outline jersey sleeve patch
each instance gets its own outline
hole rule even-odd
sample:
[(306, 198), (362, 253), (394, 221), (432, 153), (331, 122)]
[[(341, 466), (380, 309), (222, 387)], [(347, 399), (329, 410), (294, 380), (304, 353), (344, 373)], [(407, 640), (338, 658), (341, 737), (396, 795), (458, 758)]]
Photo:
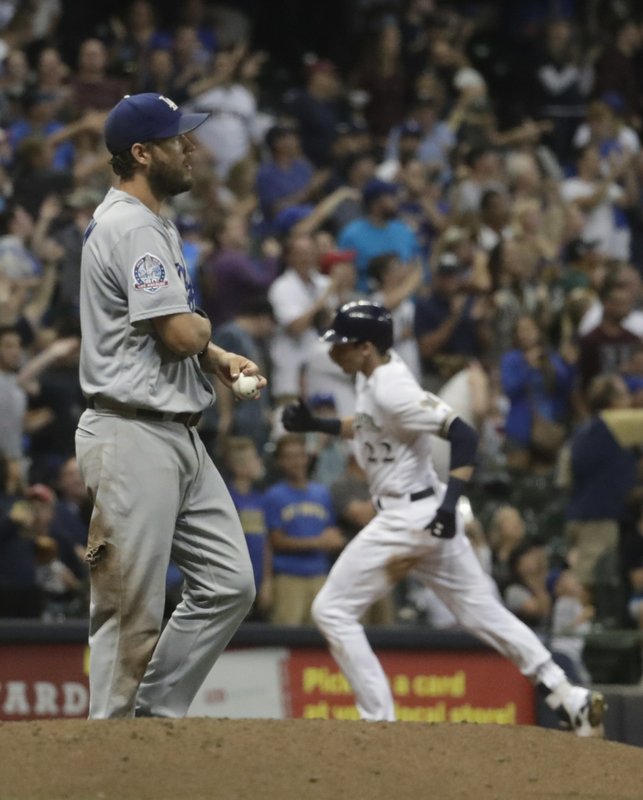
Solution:
[(162, 288), (168, 286), (167, 274), (165, 267), (159, 258), (149, 253), (147, 253), (137, 260), (132, 269), (133, 283), (134, 289), (138, 290), (142, 290), (148, 293), (153, 294)]

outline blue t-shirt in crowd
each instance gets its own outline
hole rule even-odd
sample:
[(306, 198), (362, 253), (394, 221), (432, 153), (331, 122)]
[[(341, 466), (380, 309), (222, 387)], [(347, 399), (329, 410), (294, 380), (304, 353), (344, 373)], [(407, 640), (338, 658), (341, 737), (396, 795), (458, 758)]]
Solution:
[(580, 426), (572, 437), (571, 450), (572, 484), (571, 495), (567, 510), (567, 518), (571, 520), (618, 520), (622, 518), (626, 507), (627, 496), (636, 483), (636, 473), (637, 457), (633, 450), (622, 447), (600, 415)]
[[(46, 137), (55, 133), (64, 127), (64, 123), (57, 121), (51, 121), (46, 124), (41, 131), (35, 129), (33, 125), (27, 120), (18, 120), (9, 128), (9, 139), (14, 150), (16, 149), (20, 142), (26, 138), (37, 134)], [(52, 164), (53, 168), (57, 170), (68, 170), (72, 168), (75, 155), (75, 148), (71, 140), (64, 140), (54, 148)]]
[[(476, 329), (477, 323), (471, 316), (471, 312), (475, 299), (471, 296), (466, 300), (459, 319), (452, 331), (451, 335), (441, 349), (441, 353), (452, 355), (459, 355), (475, 357), (479, 354), (480, 347)], [(451, 314), (451, 303), (449, 299), (439, 294), (435, 293), (426, 298), (421, 298), (416, 301), (415, 328), (414, 333), (418, 338), (439, 328)]]
[(562, 422), (567, 415), (576, 372), (575, 367), (564, 361), (561, 356), (554, 352), (548, 354), (549, 364), (555, 378), (553, 386), (546, 382), (542, 371), (531, 366), (521, 350), (512, 350), (502, 355), (500, 363), (500, 374), (503, 391), (510, 401), (510, 406), (505, 422), (505, 433), (507, 438), (524, 445), (530, 442), (535, 411), (547, 420)]
[(405, 263), (421, 255), (421, 250), (415, 235), (408, 225), (398, 220), (391, 220), (383, 226), (374, 225), (368, 218), (359, 218), (348, 224), (340, 233), (338, 239), (338, 248), (342, 250), (355, 250), (358, 275), (357, 291), (367, 292), (371, 289), (368, 282), (367, 270), (370, 259), (388, 252), (394, 252)]
[(261, 210), (266, 220), (272, 221), (276, 215), (276, 205), (279, 201), (304, 188), (310, 181), (313, 175), (313, 169), (310, 163), (304, 159), (298, 159), (292, 163), (287, 170), (273, 162), (268, 162), (261, 165), (257, 176), (256, 187)]
[(266, 544), (267, 528), (265, 508), (266, 504), (263, 493), (256, 490), (243, 494), (233, 487), (229, 485), (229, 491), (239, 516), (245, 536), (252, 565), (256, 589), (258, 590), (263, 579), (264, 567), (264, 556)]
[[(310, 481), (305, 489), (292, 488), (287, 482), (283, 481), (272, 486), (266, 493), (266, 518), (269, 530), (281, 528), (287, 536), (299, 538), (309, 538), (319, 536), (325, 528), (336, 525), (335, 516), (329, 490), (323, 485)], [(297, 552), (273, 552), (273, 570), (275, 574), (283, 574), (306, 577), (318, 576), (327, 574), (330, 566), (328, 555), (325, 551), (315, 549)]]

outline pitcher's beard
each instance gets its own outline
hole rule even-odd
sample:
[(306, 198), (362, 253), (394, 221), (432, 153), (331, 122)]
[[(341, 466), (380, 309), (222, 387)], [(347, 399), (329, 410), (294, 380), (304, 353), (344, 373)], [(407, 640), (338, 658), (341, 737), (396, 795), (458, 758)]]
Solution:
[(191, 173), (187, 174), (181, 169), (177, 168), (169, 168), (165, 165), (153, 163), (150, 167), (147, 177), (153, 194), (158, 198), (163, 198), (173, 196), (188, 191), (193, 186), (193, 181)]

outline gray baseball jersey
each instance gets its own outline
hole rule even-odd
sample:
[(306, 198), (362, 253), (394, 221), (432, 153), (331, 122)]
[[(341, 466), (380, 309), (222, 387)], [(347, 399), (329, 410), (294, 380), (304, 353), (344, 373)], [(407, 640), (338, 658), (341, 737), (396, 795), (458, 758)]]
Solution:
[(96, 210), (84, 237), (81, 265), (81, 316), (82, 338), (80, 365), (80, 383), (85, 396), (99, 395), (133, 406), (168, 412), (200, 412), (214, 401), (214, 390), (200, 367), (197, 357), (181, 358), (167, 349), (156, 335), (151, 320), (157, 317), (194, 310), (194, 292), (183, 258), (179, 235), (172, 223), (155, 214), (145, 205), (128, 193), (112, 188)]

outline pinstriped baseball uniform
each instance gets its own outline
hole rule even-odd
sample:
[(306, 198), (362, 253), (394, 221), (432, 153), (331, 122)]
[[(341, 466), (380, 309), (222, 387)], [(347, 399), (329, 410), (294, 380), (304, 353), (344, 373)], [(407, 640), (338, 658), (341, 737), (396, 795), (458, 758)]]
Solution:
[(377, 367), (368, 378), (362, 372), (356, 375), (357, 402), (353, 425), (356, 457), (365, 471), (378, 512), (374, 519), (352, 540), (338, 558), (313, 605), (313, 618), (326, 637), (334, 657), (352, 686), (361, 717), (370, 720), (395, 720), (395, 708), (388, 680), (370, 646), (359, 621), (365, 611), (392, 588), (386, 567), (393, 558), (416, 558), (414, 575), (433, 589), (463, 626), (511, 659), (524, 674), (553, 688), (566, 678), (536, 635), (497, 601), (487, 574), (483, 571), (464, 532), (462, 517), (457, 513), (457, 535), (452, 539), (433, 539), (424, 528), (435, 514), (445, 491), (431, 462), (431, 435), (445, 434), (456, 415), (450, 407), (436, 396), (422, 390), (401, 358), (391, 349), (389, 361)]
[[(167, 349), (155, 333), (152, 318), (194, 310), (193, 292), (183, 260), (179, 235), (173, 226), (127, 192), (111, 189), (95, 214), (85, 234), (81, 266), (81, 387), (91, 403), (80, 419), (75, 440), (79, 465), (94, 506), (88, 542), (88, 559), (91, 569), (90, 644), (90, 718), (144, 715), (183, 717), (201, 683), (249, 609), (254, 595), (253, 575), (241, 525), (225, 485), (191, 423), (166, 419), (170, 414), (197, 414), (213, 402), (213, 390), (196, 357), (181, 358)], [(160, 637), (168, 562), (171, 557), (183, 572), (186, 581), (182, 599)], [(163, 412), (165, 419), (149, 418), (149, 412)]]

